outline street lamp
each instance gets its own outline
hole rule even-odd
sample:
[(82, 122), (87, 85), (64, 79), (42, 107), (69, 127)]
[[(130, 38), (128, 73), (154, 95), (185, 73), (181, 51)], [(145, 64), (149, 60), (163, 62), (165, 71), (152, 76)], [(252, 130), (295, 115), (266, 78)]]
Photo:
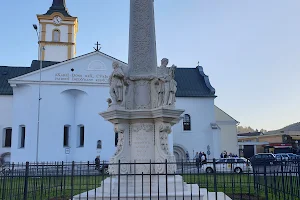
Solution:
[(41, 36), (39, 32), (38, 33), (38, 28), (36, 24), (33, 24), (33, 28), (34, 28), (37, 34), (37, 36), (39, 47), (39, 51), (38, 55), (40, 63), (39, 74), (40, 75), (39, 78), (38, 96), (38, 113), (37, 126), (37, 130), (36, 147), (36, 163), (38, 163), (38, 158), (39, 144), (39, 140), (40, 122), (40, 102), (42, 98), (41, 97), (41, 92), (40, 94), (41, 86), (41, 79), (42, 61), (42, 50), (44, 50), (44, 48), (41, 44)]

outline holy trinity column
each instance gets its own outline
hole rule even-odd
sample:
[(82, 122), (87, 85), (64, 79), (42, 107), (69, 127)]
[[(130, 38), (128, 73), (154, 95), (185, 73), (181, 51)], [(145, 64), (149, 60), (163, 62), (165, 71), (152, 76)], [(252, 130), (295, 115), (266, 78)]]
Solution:
[[(179, 121), (180, 117), (184, 110), (175, 109), (175, 104), (176, 82), (174, 79), (176, 66), (168, 67), (168, 59), (164, 58), (161, 62), (161, 66), (157, 68), (156, 44), (154, 14), (154, 0), (130, 0), (130, 23), (129, 46), (129, 67), (123, 66), (117, 61), (113, 62), (113, 71), (110, 77), (110, 98), (107, 100), (108, 104), (108, 110), (99, 114), (105, 119), (114, 124), (114, 132), (118, 132), (118, 142), (116, 151), (110, 161), (109, 170), (111, 177), (105, 179), (102, 183), (100, 188), (97, 188), (96, 197), (104, 197), (104, 199), (135, 199), (135, 197), (146, 199), (157, 199), (159, 195), (161, 199), (173, 199), (185, 196), (186, 199), (199, 199), (199, 189), (198, 185), (188, 185), (184, 183), (181, 176), (166, 176), (166, 173), (170, 174), (174, 174), (176, 170), (175, 157), (169, 150), (168, 141), (168, 136), (171, 132), (171, 127)], [(90, 200), (94, 198), (95, 191), (91, 191), (89, 195)], [(167, 198), (165, 188), (169, 188), (168, 192), (169, 198)], [(86, 193), (80, 197), (88, 197)], [(165, 174), (162, 176), (157, 176), (157, 174)], [(129, 176), (121, 176), (120, 174), (127, 175)], [(77, 195), (75, 199), (80, 198)]]

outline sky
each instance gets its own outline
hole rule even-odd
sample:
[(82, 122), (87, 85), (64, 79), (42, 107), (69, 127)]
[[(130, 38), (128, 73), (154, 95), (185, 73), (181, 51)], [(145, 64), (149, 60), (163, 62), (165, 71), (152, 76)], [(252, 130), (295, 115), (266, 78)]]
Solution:
[[(294, 0), (283, 1), (279, 0), (183, 0), (155, 0), (155, 15), (158, 63), (164, 57), (168, 57), (170, 65), (174, 64), (180, 67), (195, 68), (199, 61), (216, 92), (215, 104), (243, 125), (257, 129), (275, 130), (296, 122), (300, 121), (300, 90), (299, 86), (300, 74), (300, 0)], [(94, 45), (98, 40), (102, 47), (101, 51), (123, 61), (128, 62), (129, 4), (129, 0), (66, 0), (68, 10), (71, 15), (79, 18), (79, 29), (77, 37), (77, 56), (93, 51)], [(52, 0), (11, 0), (1, 2), (1, 8), (0, 66), (29, 66), (32, 60), (38, 57), (37, 35), (31, 25), (38, 22), (35, 14), (44, 14), (52, 4)]]

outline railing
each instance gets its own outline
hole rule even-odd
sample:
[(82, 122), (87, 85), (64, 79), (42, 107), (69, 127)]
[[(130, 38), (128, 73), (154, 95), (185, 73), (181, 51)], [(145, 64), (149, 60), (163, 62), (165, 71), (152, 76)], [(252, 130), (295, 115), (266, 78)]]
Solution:
[[(241, 163), (222, 163), (214, 160), (205, 163), (191, 162), (184, 161), (173, 163), (154, 163), (150, 162), (144, 163), (124, 163), (110, 164), (102, 161), (100, 165), (91, 162), (83, 163), (35, 163), (13, 164), (7, 165), (1, 169), (0, 176), (0, 199), (7, 200), (40, 200), (44, 199), (53, 200), (71, 199), (77, 195), (89, 191), (90, 199), (97, 193), (96, 189), (101, 186), (102, 180), (106, 179), (112, 183), (115, 177), (119, 182), (119, 187), (128, 188), (128, 181), (138, 179), (142, 182), (134, 182), (134, 184), (142, 184), (134, 187), (142, 187), (144, 191), (157, 191), (161, 197), (167, 197), (171, 189), (163, 180), (169, 180), (175, 179), (177, 175), (181, 175), (186, 183), (191, 184), (197, 184), (199, 189), (199, 199), (201, 199), (201, 193), (214, 193), (214, 199), (218, 199), (217, 192), (223, 192), (232, 199), (241, 200), (245, 199), (249, 200), (253, 199), (272, 200), (300, 200), (300, 161), (290, 161), (271, 163), (257, 163), (252, 166), (249, 162)], [(108, 166), (112, 167), (115, 166), (117, 170), (112, 173), (108, 174), (107, 169)], [(174, 185), (175, 195), (184, 185)], [(170, 173), (169, 170), (170, 165), (177, 165), (176, 171)], [(163, 170), (159, 173), (155, 173), (153, 169), (159, 166)], [(159, 188), (150, 188), (154, 185), (149, 183), (149, 177), (151, 183), (155, 181)], [(136, 169), (142, 164), (144, 168), (142, 172)], [(124, 165), (128, 169), (126, 173), (121, 172)], [(88, 199), (85, 197), (79, 197), (79, 199)], [(202, 190), (199, 188), (205, 188), (208, 190)]]

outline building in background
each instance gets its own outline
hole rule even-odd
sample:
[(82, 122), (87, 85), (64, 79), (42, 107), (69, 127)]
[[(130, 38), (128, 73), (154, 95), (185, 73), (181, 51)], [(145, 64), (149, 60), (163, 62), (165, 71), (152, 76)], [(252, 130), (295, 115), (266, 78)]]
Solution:
[[(76, 35), (78, 28), (78, 19), (68, 13), (64, 0), (55, 1), (46, 13), (42, 15), (37, 15), (40, 29), (40, 48), (39, 60), (33, 60), (30, 67), (18, 67), (0, 66), (0, 128), (1, 132), (0, 143), (1, 162), (70, 161), (93, 161), (97, 155), (101, 155), (101, 159), (108, 160), (115, 151), (115, 138), (116, 134), (111, 124), (100, 117), (98, 113), (107, 110), (107, 100), (109, 92), (109, 77), (112, 71), (112, 63), (117, 62), (125, 68), (128, 64), (98, 50), (76, 57)], [(215, 90), (211, 85), (201, 66), (190, 68), (176, 68), (175, 79), (177, 83), (176, 106), (185, 110), (179, 123), (173, 127), (173, 131), (169, 138), (171, 151), (174, 143), (174, 153), (177, 159), (185, 159), (186, 151), (192, 156), (197, 151), (206, 152), (210, 158), (219, 156), (223, 150), (237, 154), (236, 126), (238, 122), (214, 105)], [(42, 66), (42, 70), (38, 69)]]
[(258, 132), (248, 133), (244, 133), (238, 134), (238, 142), (241, 155), (248, 158), (252, 156), (257, 153), (295, 153), (300, 154), (299, 140), (300, 142), (300, 122), (296, 123), (292, 124), (277, 130), (269, 131), (265, 133)]

